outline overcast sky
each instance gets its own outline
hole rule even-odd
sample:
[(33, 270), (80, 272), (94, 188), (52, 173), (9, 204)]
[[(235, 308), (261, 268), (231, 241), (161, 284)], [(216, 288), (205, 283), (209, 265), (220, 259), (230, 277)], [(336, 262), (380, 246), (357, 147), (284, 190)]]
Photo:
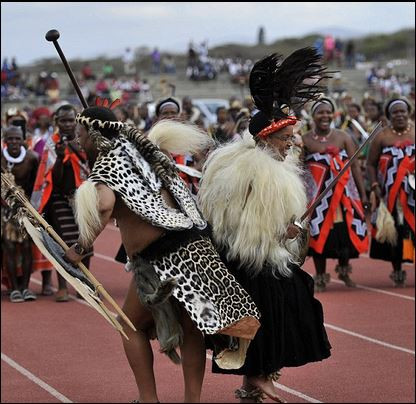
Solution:
[(57, 29), (61, 35), (59, 43), (67, 58), (87, 58), (105, 54), (111, 56), (121, 55), (126, 47), (136, 48), (140, 46), (157, 47), (161, 50), (184, 53), (190, 40), (199, 43), (207, 39), (210, 46), (233, 42), (255, 45), (259, 27), (264, 26), (267, 43), (283, 38), (301, 36), (324, 29), (336, 27), (352, 34), (391, 33), (403, 28), (415, 28), (415, 2), (296, 2), (231, 3), (225, 2), (143, 2), (139, 3), (113, 2), (36, 2), (1, 2), (1, 58), (16, 56), (18, 64), (26, 64), (44, 57), (58, 57), (54, 46), (45, 40), (45, 33), (51, 29)]

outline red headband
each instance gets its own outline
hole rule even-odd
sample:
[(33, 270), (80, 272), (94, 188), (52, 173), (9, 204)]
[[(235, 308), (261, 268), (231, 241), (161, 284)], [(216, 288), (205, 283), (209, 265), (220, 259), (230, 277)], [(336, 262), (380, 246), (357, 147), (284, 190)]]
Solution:
[(276, 121), (275, 121), (270, 125), (263, 129), (256, 135), (260, 137), (260, 138), (264, 138), (268, 136), (270, 134), (280, 130), (287, 126), (296, 124), (297, 120), (295, 116), (288, 116), (287, 118)]

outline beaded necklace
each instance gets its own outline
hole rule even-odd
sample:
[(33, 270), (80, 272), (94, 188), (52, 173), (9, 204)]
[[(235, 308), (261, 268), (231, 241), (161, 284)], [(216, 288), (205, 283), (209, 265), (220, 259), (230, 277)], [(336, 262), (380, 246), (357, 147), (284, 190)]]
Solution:
[(408, 133), (408, 131), (409, 133), (411, 128), (410, 123), (405, 130), (401, 132), (397, 131), (391, 126), (390, 127), (391, 131), (396, 135), (399, 136), (403, 136), (403, 135)]
[(330, 136), (332, 135), (333, 131), (331, 130), (328, 135), (319, 135), (315, 133), (312, 134), (312, 138), (317, 141), (321, 143), (327, 143)]

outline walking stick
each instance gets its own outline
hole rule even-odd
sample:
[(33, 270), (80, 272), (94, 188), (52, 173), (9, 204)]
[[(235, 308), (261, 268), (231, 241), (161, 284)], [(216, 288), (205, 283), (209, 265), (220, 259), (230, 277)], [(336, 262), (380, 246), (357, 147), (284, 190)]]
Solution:
[[(66, 252), (69, 248), (66, 244), (54, 230), (52, 226), (46, 221), (30, 203), (26, 197), (21, 193), (7, 177), (4, 173), (6, 173), (3, 167), (1, 176), (2, 180), (2, 185), (6, 185), (7, 188), (11, 190), (16, 198), (32, 216), (37, 222), (41, 224), (44, 228), (52, 237)], [(127, 324), (135, 331), (137, 330), (129, 319), (114, 300), (97, 280), (85, 266), (82, 262), (78, 262), (78, 266), (84, 274), (91, 282), (94, 286), (97, 292), (101, 294), (114, 308)], [(120, 326), (115, 324), (117, 329), (125, 335), (123, 331), (119, 329)], [(100, 306), (105, 308), (106, 315), (108, 310), (102, 303)], [(110, 316), (109, 316), (113, 323), (114, 325), (114, 319)]]

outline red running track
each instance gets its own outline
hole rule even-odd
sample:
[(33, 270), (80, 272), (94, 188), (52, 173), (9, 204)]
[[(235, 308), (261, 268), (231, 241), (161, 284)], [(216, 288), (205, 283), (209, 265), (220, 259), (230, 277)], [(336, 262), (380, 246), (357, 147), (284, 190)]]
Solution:
[[(359, 287), (353, 289), (347, 288), (337, 279), (334, 270), (336, 260), (329, 260), (328, 267), (332, 280), (326, 292), (315, 295), (323, 304), (326, 328), (333, 348), (330, 359), (296, 368), (285, 368), (278, 384), (282, 397), (289, 402), (400, 403), (415, 403), (415, 328), (414, 267), (405, 265), (408, 277), (407, 288), (394, 289), (388, 276), (391, 271), (390, 263), (362, 258), (353, 261), (353, 279)], [(75, 297), (67, 303), (56, 303), (53, 297), (38, 296), (38, 301), (12, 304), (2, 289), (1, 321), (1, 403), (32, 403), (67, 402), (96, 403), (127, 403), (138, 397), (136, 385), (123, 350), (120, 335), (97, 313)], [(123, 265), (112, 261), (121, 243), (117, 228), (109, 225), (96, 242), (95, 253), (90, 269), (121, 307), (131, 274), (124, 272)], [(183, 385), (181, 368), (172, 364), (165, 356), (157, 352), (155, 343), (155, 370), (160, 402), (183, 402)], [(211, 374), (211, 360), (207, 359), (206, 371), (201, 402), (238, 402), (232, 393), (240, 384), (240, 377)], [(41, 291), (40, 273), (32, 275), (31, 287), (37, 294)], [(313, 274), (313, 263), (308, 259), (303, 268)]]

